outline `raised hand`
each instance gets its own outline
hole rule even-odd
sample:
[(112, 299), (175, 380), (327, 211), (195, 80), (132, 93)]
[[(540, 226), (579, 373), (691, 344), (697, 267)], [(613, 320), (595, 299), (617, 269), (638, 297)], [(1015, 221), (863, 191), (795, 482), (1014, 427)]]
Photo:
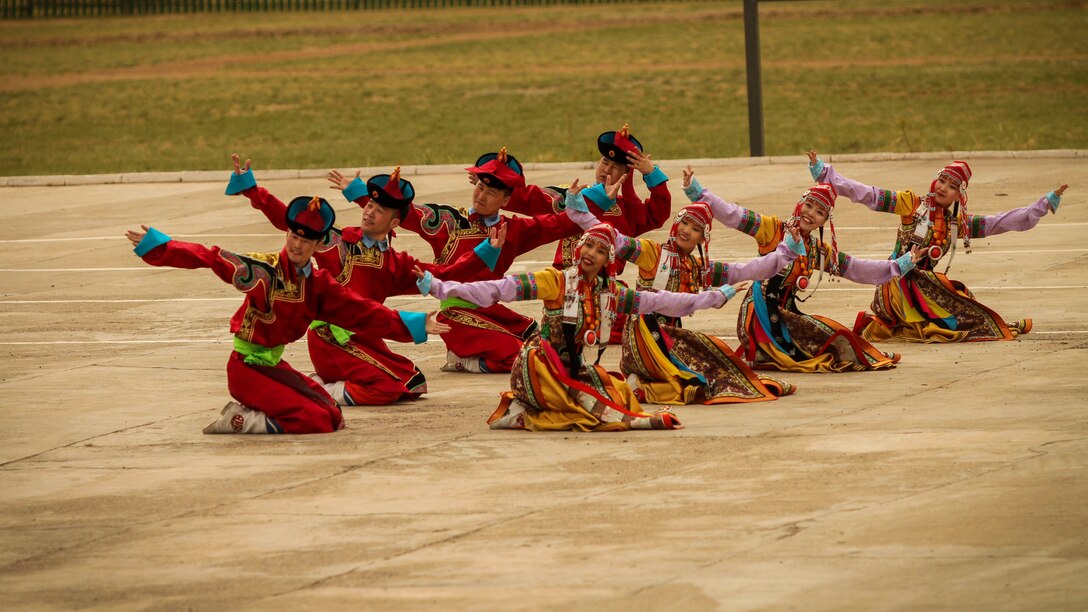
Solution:
[(616, 200), (625, 179), (627, 175), (614, 183), (611, 181), (611, 177), (606, 177), (604, 185), (607, 196), (612, 200)]
[(125, 235), (125, 236), (131, 243), (134, 247), (139, 245), (145, 236), (150, 227), (146, 225), (141, 225), (143, 231), (132, 230), (128, 230)]
[(788, 248), (799, 256), (802, 256), (806, 254), (806, 247), (804, 242), (801, 237), (799, 227), (795, 225), (790, 226), (788, 224), (786, 228), (788, 235), (786, 242)]
[(1059, 197), (1063, 195), (1064, 192), (1068, 187), (1070, 185), (1062, 183), (1058, 188), (1054, 190), (1055, 195), (1059, 196)]
[(443, 334), (449, 332), (452, 328), (447, 324), (438, 322), (436, 318), (439, 311), (433, 311), (428, 314), (426, 318), (426, 325), (425, 327), (428, 334)]
[(331, 189), (343, 191), (355, 179), (360, 178), (361, 170), (356, 171), (353, 178), (349, 178), (337, 170), (330, 170), (327, 175), (327, 180), (331, 183), (330, 188)]
[(682, 187), (685, 188), (689, 187), (694, 176), (694, 171), (691, 165), (687, 165), (682, 171), (683, 175), (682, 183)]
[(646, 175), (652, 173), (654, 169), (654, 165), (651, 156), (637, 150), (627, 153), (628, 167), (638, 170), (641, 174)]
[(489, 242), (492, 247), (499, 249), (504, 245), (508, 228), (508, 224), (504, 221), (491, 227), (489, 231)]
[(476, 185), (478, 181), (478, 177), (475, 173), (471, 172), (467, 172), (468, 176), (468, 179), (471, 185), (475, 186)]
[(243, 174), (251, 169), (251, 159), (246, 159), (245, 163), (243, 168), (240, 162), (240, 156), (236, 153), (231, 155), (231, 157), (234, 169), (234, 174), (239, 175)]
[(927, 255), (927, 251), (923, 249), (918, 245), (914, 245), (910, 251), (911, 260), (915, 265)]
[(431, 271), (424, 272), (418, 265), (414, 265), (412, 271), (417, 277), (416, 285), (422, 296), (430, 295), (433, 278)]
[(809, 159), (809, 170), (814, 182), (819, 181), (820, 176), (823, 174), (825, 167), (824, 162), (818, 158), (816, 151), (813, 149), (806, 152)]

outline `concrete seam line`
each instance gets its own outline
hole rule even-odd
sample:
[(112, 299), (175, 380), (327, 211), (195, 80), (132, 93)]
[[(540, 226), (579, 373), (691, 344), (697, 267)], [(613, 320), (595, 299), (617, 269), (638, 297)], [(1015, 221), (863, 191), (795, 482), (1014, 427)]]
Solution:
[[(121, 184), (225, 182), (229, 177), (230, 169), (219, 170), (96, 174), (90, 175), (40, 175), (0, 177), (0, 187), (101, 185), (106, 184)], [(820, 156), (830, 162), (866, 162), (974, 159), (1043, 159), (1088, 157), (1088, 149), (1053, 149), (1049, 150), (1003, 151), (960, 151), (904, 153), (886, 152), (835, 154), (825, 154)], [(656, 160), (659, 165), (680, 166), (689, 164), (700, 167), (743, 166), (775, 164), (796, 164), (808, 160), (805, 155), (722, 158), (704, 158), (673, 160)], [(326, 177), (327, 169), (269, 169), (254, 171), (260, 180), (305, 179)], [(439, 165), (402, 165), (402, 175), (413, 176), (462, 172), (468, 164), (443, 164)], [(592, 168), (596, 162), (544, 162), (524, 164), (525, 169), (536, 171), (578, 170)], [(364, 176), (390, 172), (392, 167), (379, 166), (340, 170), (353, 174), (356, 169)]]

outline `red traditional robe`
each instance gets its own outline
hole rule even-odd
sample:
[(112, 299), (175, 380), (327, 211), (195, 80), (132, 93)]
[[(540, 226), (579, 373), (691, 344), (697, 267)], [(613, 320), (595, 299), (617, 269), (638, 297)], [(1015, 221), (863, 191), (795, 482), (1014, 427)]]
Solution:
[[(244, 302), (231, 319), (230, 330), (241, 341), (269, 349), (275, 349), (302, 338), (314, 319), (326, 320), (355, 331), (357, 335), (407, 342), (413, 341), (413, 335), (398, 313), (342, 287), (328, 271), (313, 268), (307, 277), (289, 262), (286, 252), (244, 255), (191, 243), (171, 240), (153, 248), (141, 257), (147, 264), (187, 269), (209, 268), (221, 279), (245, 294)], [(342, 428), (341, 410), (322, 387), (281, 360), (274, 365), (257, 365), (246, 363), (244, 354), (234, 351), (227, 364), (228, 389), (233, 397), (247, 407), (265, 413), (272, 425), (287, 433), (327, 433)]]
[[(607, 223), (628, 237), (636, 237), (663, 226), (671, 215), (671, 197), (666, 180), (651, 188), (649, 197), (644, 201), (636, 193), (633, 179), (635, 172), (631, 171), (625, 179), (615, 205), (607, 211), (602, 210), (596, 203), (587, 198), (586, 203), (590, 211), (603, 223)], [(533, 216), (560, 213), (565, 207), (564, 200), (558, 192), (548, 189), (543, 193), (553, 192), (555, 197), (548, 198), (539, 196), (540, 189), (531, 185), (537, 192), (527, 189), (521, 197), (512, 197), (504, 209), (510, 212)], [(581, 236), (581, 231), (563, 238), (557, 249), (553, 264), (556, 268), (565, 269), (574, 263), (574, 250)], [(616, 274), (622, 273), (626, 262), (617, 261)]]
[[(536, 320), (521, 315), (501, 304), (480, 308), (461, 301), (443, 302), (440, 320), (450, 325), (452, 330), (441, 336), (449, 349), (459, 357), (481, 358), (489, 372), (509, 372), (524, 340), (536, 329)], [(433, 204), (415, 204), (401, 226), (420, 235), (431, 247), (435, 255), (435, 263), (443, 264), (470, 253), (480, 242), (488, 239), (489, 229), (480, 216), (447, 205)], [(506, 240), (496, 266), (469, 280), (490, 280), (502, 278), (516, 257), (542, 246), (580, 232), (580, 228), (564, 214), (555, 214), (550, 211), (535, 217), (501, 217), (507, 228)]]
[[(404, 252), (394, 250), (391, 246), (383, 251), (376, 245), (368, 247), (363, 242), (362, 229), (357, 226), (341, 228), (333, 228), (314, 254), (318, 266), (334, 275), (339, 282), (361, 296), (382, 303), (393, 295), (419, 295), (412, 269), (416, 265), (440, 278), (463, 281), (473, 280), (489, 272), (487, 264), (471, 250), (447, 265), (424, 263)], [(346, 390), (355, 405), (380, 405), (393, 403), (401, 399), (415, 399), (427, 391), (426, 377), (411, 360), (392, 351), (380, 337), (353, 336), (342, 344), (328, 325), (319, 325), (309, 330), (307, 335), (309, 354), (316, 372), (325, 382), (344, 381)], [(287, 231), (285, 216), (286, 205), (263, 187), (254, 187), (243, 192), (254, 207), (262, 212), (276, 228)]]

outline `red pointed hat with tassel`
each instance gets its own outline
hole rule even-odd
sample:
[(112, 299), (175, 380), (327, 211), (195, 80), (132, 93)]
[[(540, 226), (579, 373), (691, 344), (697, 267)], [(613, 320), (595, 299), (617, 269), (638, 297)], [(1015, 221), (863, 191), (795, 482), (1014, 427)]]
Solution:
[(597, 146), (602, 156), (610, 160), (627, 165), (627, 154), (636, 151), (643, 152), (643, 147), (639, 141), (630, 134), (629, 126), (626, 122), (621, 130), (604, 132), (598, 137)]
[(526, 185), (521, 165), (518, 161), (507, 153), (506, 147), (502, 147), (498, 153), (482, 155), (477, 161), (476, 166), (465, 169), (474, 175), (485, 185), (500, 188), (513, 189), (522, 188)]
[(301, 196), (293, 199), (288, 205), (286, 211), (286, 222), (291, 232), (308, 239), (323, 239), (335, 221), (335, 212), (329, 203), (323, 198), (316, 196)]
[(405, 209), (412, 203), (415, 194), (414, 188), (410, 182), (400, 177), (401, 167), (397, 166), (392, 173), (375, 175), (369, 178), (366, 183), (369, 199), (373, 200), (383, 207), (401, 210)]

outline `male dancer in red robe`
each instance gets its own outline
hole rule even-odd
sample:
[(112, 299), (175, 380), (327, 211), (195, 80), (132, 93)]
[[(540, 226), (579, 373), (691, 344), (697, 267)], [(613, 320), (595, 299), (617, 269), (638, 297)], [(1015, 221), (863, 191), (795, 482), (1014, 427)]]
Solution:
[[(505, 243), (494, 267), (479, 274), (474, 280), (501, 279), (517, 256), (581, 231), (565, 214), (548, 213), (533, 217), (510, 217), (500, 214), (515, 191), (527, 189), (520, 165), (504, 149), (482, 165), (466, 169), (477, 178), (473, 193), (471, 210), (466, 210), (438, 204), (414, 204), (400, 226), (418, 234), (431, 246), (435, 254), (435, 263), (441, 264), (455, 260), (487, 241), (493, 229), (505, 231)], [(509, 372), (524, 339), (531, 336), (537, 325), (535, 321), (500, 304), (482, 308), (454, 297), (442, 303), (439, 320), (449, 324), (452, 330), (442, 335), (448, 350), (445, 371), (490, 372)], [(334, 188), (342, 190), (346, 198), (355, 202), (365, 195), (361, 179), (349, 180), (337, 171), (331, 171), (328, 177)]]
[[(391, 235), (409, 213), (415, 192), (411, 182), (400, 178), (398, 167), (392, 174), (379, 174), (367, 180), (364, 193), (353, 200), (362, 207), (361, 225), (331, 229), (313, 254), (319, 268), (329, 271), (342, 284), (364, 297), (383, 303), (392, 296), (418, 293), (411, 270), (416, 266), (458, 280), (471, 280), (487, 273), (494, 267), (500, 252), (486, 239), (448, 265), (427, 264), (391, 246)], [(308, 351), (318, 380), (341, 406), (390, 404), (402, 399), (415, 399), (427, 391), (426, 378), (411, 360), (392, 351), (380, 337), (355, 335), (334, 325), (316, 320), (307, 334)], [(279, 229), (284, 229), (284, 204), (266, 189), (257, 185), (247, 159), (244, 168), (235, 154), (233, 158), (235, 170), (227, 190), (228, 195), (242, 194)]]
[(386, 337), (400, 342), (424, 342), (428, 333), (441, 333), (449, 328), (422, 313), (392, 311), (343, 287), (328, 271), (312, 267), (311, 254), (325, 238), (335, 219), (334, 211), (323, 198), (298, 197), (285, 209), (286, 244), (278, 253), (238, 254), (215, 247), (173, 240), (168, 235), (147, 226), (126, 233), (138, 256), (151, 265), (188, 269), (207, 268), (245, 294), (244, 302), (231, 319), (230, 329), (234, 337), (234, 349), (227, 363), (228, 390), (235, 401), (227, 403), (218, 419), (204, 429), (204, 433), (328, 433), (344, 427), (341, 408), (320, 385), (281, 360), (285, 345), (302, 337), (314, 319), (328, 320), (362, 335)]

